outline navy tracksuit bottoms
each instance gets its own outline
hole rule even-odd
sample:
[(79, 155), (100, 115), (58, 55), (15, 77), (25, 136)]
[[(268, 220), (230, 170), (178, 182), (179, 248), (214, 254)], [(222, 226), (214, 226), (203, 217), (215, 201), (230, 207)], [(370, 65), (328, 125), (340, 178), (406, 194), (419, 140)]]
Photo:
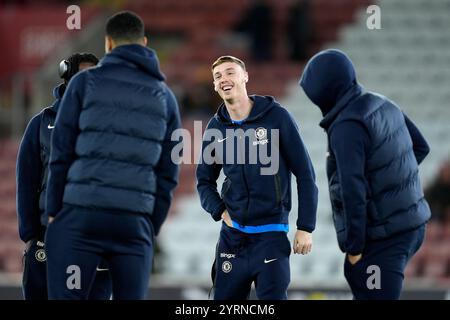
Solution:
[(344, 270), (344, 274), (353, 294), (355, 300), (395, 300), (400, 298), (404, 276), (404, 271), (408, 262), (419, 249), (423, 242), (425, 233), (425, 224), (413, 230), (398, 234), (386, 239), (372, 241), (368, 241), (362, 254), (362, 258), (357, 263), (353, 265), (345, 257)]
[(244, 233), (223, 223), (216, 251), (216, 258), (213, 268), (214, 300), (241, 300), (248, 299), (253, 281), (255, 284), (256, 294), (259, 300), (287, 300), (287, 289), (290, 282), (290, 274), (289, 257), (292, 250), (286, 232), (268, 232), (253, 234)]
[(96, 210), (67, 205), (65, 204), (51, 224), (49, 224), (46, 236), (48, 263), (47, 262), (49, 299), (87, 299), (93, 283), (96, 271), (102, 259), (107, 263), (111, 277), (112, 285), (113, 299), (142, 299), (146, 298), (152, 265), (154, 236), (153, 228), (149, 217), (144, 215), (122, 212), (110, 212), (103, 210)]
[[(43, 237), (39, 239), (32, 240), (31, 244), (24, 253), (23, 262), (24, 268), (22, 282), (22, 291), (25, 300), (48, 300), (47, 285), (47, 275), (46, 250)], [(112, 288), (110, 275), (106, 265), (102, 264), (102, 271), (97, 271), (95, 275), (95, 279), (88, 297), (89, 300), (109, 300), (112, 292)]]

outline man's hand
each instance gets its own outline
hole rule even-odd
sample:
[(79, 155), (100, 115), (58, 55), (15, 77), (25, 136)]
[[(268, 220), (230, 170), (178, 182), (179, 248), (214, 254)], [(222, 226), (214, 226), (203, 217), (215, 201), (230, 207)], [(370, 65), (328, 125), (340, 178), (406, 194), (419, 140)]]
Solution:
[(48, 220), (48, 224), (53, 223), (51, 222), (55, 219), (53, 218), (55, 217), (49, 216)]
[(303, 255), (307, 254), (311, 251), (312, 247), (312, 234), (302, 230), (297, 230), (295, 236), (293, 245), (293, 249), (295, 254), (303, 254)]
[(362, 255), (362, 254), (357, 255), (353, 255), (347, 254), (347, 258), (351, 265), (355, 265), (360, 259), (361, 261)]
[(231, 218), (227, 210), (225, 210), (222, 214), (221, 219), (225, 222), (228, 227), (232, 227), (232, 223)]

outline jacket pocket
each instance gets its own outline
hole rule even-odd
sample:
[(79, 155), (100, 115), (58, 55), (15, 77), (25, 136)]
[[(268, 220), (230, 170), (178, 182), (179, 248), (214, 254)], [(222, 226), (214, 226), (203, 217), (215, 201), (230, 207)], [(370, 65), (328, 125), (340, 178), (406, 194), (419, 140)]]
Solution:
[(336, 232), (338, 232), (338, 233), (343, 231), (346, 229), (344, 213), (342, 212), (337, 212), (333, 210), (332, 216), (333, 214), (333, 220)]
[(336, 232), (338, 244), (339, 247), (342, 252), (345, 252), (345, 243), (347, 239), (346, 219), (344, 211), (334, 208), (332, 208), (332, 214), (334, 226)]
[(226, 178), (222, 186), (221, 195), (221, 197), (223, 200), (229, 190), (231, 186), (231, 180), (228, 178)]
[(341, 190), (339, 184), (335, 183), (337, 184), (334, 184), (330, 185), (329, 190), (331, 204), (333, 212), (336, 211), (343, 211), (343, 203), (341, 197)]
[(279, 174), (278, 173), (274, 175), (274, 182), (275, 188), (276, 202), (277, 206), (280, 206), (281, 204), (281, 183)]

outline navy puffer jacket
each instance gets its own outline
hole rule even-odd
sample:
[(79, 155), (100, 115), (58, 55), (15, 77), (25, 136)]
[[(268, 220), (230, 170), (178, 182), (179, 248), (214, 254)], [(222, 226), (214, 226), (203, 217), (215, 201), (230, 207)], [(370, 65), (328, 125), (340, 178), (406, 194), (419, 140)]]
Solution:
[(344, 251), (353, 254), (358, 254), (362, 252), (366, 240), (384, 239), (398, 233), (413, 229), (425, 223), (430, 217), (430, 210), (424, 196), (419, 174), (418, 164), (424, 159), (429, 150), (428, 146), (418, 130), (394, 103), (382, 95), (365, 91), (357, 82), (354, 68), (349, 58), (339, 50), (326, 50), (313, 57), (305, 68), (300, 84), (308, 96), (322, 111), (324, 118), (320, 124), (326, 131), (329, 139), (329, 155), (327, 159), (327, 169), (329, 188), (335, 226), (340, 247)]
[(154, 51), (139, 45), (124, 45), (116, 48), (102, 59), (98, 66), (79, 73), (70, 82), (61, 104), (53, 133), (47, 199), (47, 211), (50, 216), (56, 215), (61, 208), (63, 202), (67, 204), (96, 209), (121, 212), (130, 212), (150, 215), (157, 232), (169, 209), (172, 189), (177, 185), (178, 166), (171, 161), (170, 155), (174, 142), (170, 138), (173, 131), (180, 127), (179, 111), (175, 98), (165, 83)]

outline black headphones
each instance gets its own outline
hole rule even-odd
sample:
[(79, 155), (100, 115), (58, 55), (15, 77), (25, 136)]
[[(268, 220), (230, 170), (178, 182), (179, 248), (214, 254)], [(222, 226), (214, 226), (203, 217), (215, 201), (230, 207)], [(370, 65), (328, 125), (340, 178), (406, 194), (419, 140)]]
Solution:
[(69, 78), (68, 77), (68, 75), (70, 75), (72, 71), (72, 67), (71, 63), (67, 60), (62, 60), (59, 65), (59, 74), (60, 78), (65, 79)]
[(69, 58), (65, 59), (60, 62), (58, 71), (60, 78), (64, 79), (67, 83), (79, 70), (79, 64), (82, 62), (90, 63), (94, 65), (98, 64), (98, 59), (95, 55), (88, 53), (74, 53)]

